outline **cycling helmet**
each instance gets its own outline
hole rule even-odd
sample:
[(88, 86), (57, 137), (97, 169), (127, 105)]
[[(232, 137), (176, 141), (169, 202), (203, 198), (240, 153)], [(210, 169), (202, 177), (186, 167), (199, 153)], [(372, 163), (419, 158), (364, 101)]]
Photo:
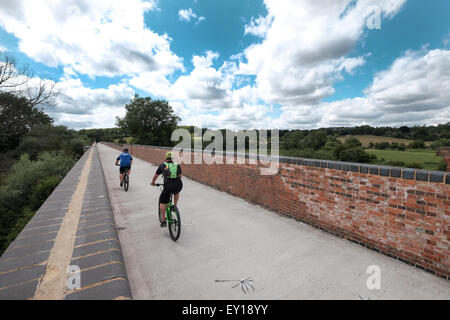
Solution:
[(165, 154), (165, 158), (168, 159), (170, 158), (171, 160), (173, 157), (173, 153), (172, 152), (168, 152)]
[(128, 151), (128, 148), (125, 148), (123, 151), (123, 152), (128, 153), (129, 149)]

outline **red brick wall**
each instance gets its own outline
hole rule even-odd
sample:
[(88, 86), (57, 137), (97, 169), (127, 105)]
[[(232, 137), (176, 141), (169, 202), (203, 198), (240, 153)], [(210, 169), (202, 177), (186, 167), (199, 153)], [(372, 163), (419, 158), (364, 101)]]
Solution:
[[(443, 182), (432, 182), (411, 180), (347, 171), (285, 163), (281, 163), (278, 175), (268, 176), (260, 176), (260, 166), (248, 164), (230, 165), (182, 164), (183, 174), (192, 179), (260, 205), (281, 214), (289, 216), (361, 245), (445, 278), (449, 280), (450, 272), (450, 185)], [(134, 156), (154, 164), (162, 162), (166, 149), (138, 146), (128, 146)], [(107, 144), (120, 150), (124, 147)]]

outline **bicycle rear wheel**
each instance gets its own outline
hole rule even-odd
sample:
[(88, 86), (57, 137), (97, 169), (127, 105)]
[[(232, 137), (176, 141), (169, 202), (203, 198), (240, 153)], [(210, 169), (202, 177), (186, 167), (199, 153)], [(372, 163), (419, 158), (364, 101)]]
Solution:
[(181, 229), (181, 223), (180, 216), (178, 208), (174, 205), (172, 207), (171, 214), (171, 218), (172, 222), (170, 223), (169, 224), (169, 232), (171, 237), (173, 241), (177, 241), (180, 235)]
[(129, 178), (127, 174), (124, 179), (124, 187), (125, 191), (128, 191), (129, 185)]

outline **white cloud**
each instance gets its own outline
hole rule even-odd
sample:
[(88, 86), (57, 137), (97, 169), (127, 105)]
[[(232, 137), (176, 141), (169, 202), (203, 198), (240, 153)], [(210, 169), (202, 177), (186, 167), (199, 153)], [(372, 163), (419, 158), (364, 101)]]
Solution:
[(193, 11), (192, 8), (188, 8), (190, 9), (183, 9), (179, 10), (178, 15), (180, 20), (182, 21), (189, 22), (193, 19), (197, 19), (196, 24), (198, 24), (206, 19), (206, 18), (202, 16), (198, 17)]
[(403, 56), (399, 58), (386, 70), (375, 75), (373, 82), (365, 91), (366, 97), (362, 98), (349, 99), (320, 105), (322, 117), (321, 124), (325, 126), (356, 125), (362, 124), (383, 125), (389, 124), (393, 125), (436, 124), (450, 121), (450, 71), (450, 50), (434, 50), (426, 52), (408, 52)]
[(249, 25), (246, 25), (244, 30), (244, 34), (252, 34), (256, 36), (263, 37), (265, 37), (267, 32), (268, 31), (273, 20), (273, 16), (269, 15), (265, 17), (261, 16), (257, 18), (252, 18)]
[[(134, 96), (133, 86), (157, 97), (169, 100), (175, 111), (182, 118), (183, 123), (214, 128), (310, 128), (369, 124), (373, 125), (432, 124), (449, 121), (450, 109), (450, 59), (448, 50), (409, 52), (399, 58), (386, 70), (375, 75), (372, 83), (364, 92), (365, 96), (333, 102), (324, 102), (324, 98), (335, 94), (334, 86), (346, 73), (354, 74), (372, 55), (351, 56), (352, 50), (370, 29), (366, 30), (367, 8), (375, 4), (380, 8), (384, 19), (393, 18), (407, 0), (320, 0), (264, 0), (269, 15), (251, 19), (244, 29), (244, 33), (258, 36), (262, 40), (216, 67), (219, 53), (210, 51), (203, 54), (195, 54), (192, 59), (193, 70), (173, 79), (174, 71), (184, 71), (183, 60), (170, 50), (170, 36), (155, 33), (144, 26), (143, 15), (146, 11), (156, 9), (153, 1), (133, 0), (126, 2), (115, 0), (94, 3), (83, 0), (75, 0), (17, 1), (5, 0), (0, 3), (0, 26), (19, 37), (19, 49), (33, 59), (51, 66), (62, 66), (65, 70), (60, 86), (65, 94), (58, 99), (59, 106), (48, 111), (60, 124), (68, 124), (72, 127), (109, 127), (115, 124), (115, 116), (124, 114), (123, 106)], [(92, 76), (126, 76), (125, 80), (104, 89), (86, 88), (79, 78), (80, 73)], [(205, 19), (189, 9), (179, 10), (179, 20), (199, 23)], [(273, 116), (274, 105), (281, 105), (281, 115)]]
[(99, 2), (94, 2), (83, 0), (44, 0), (40, 1), (28, 0), (21, 1), (0, 1), (0, 26), (9, 32), (14, 34), (19, 40), (19, 49), (34, 60), (52, 67), (61, 66), (70, 66), (75, 72), (92, 76), (114, 76), (139, 73), (143, 71), (155, 71), (165, 75), (183, 67), (181, 59), (170, 50), (170, 38), (166, 35), (159, 35), (145, 27), (143, 16), (144, 12), (155, 8), (153, 1), (132, 0), (128, 1), (114, 0)]
[(193, 18), (196, 18), (197, 16), (192, 10), (191, 8), (187, 9), (183, 9), (179, 10), (178, 15), (179, 15), (179, 19), (183, 21), (190, 21), (192, 17)]
[(134, 95), (134, 90), (124, 81), (117, 84), (113, 84), (105, 88), (94, 89), (86, 87), (80, 79), (71, 76), (72, 72), (68, 69), (64, 76), (60, 80), (57, 84), (57, 88), (62, 93), (57, 97), (56, 106), (46, 106), (45, 111), (54, 119), (56, 123), (79, 129), (83, 128), (104, 127), (110, 127), (115, 125), (115, 116), (123, 116), (125, 112), (124, 105), (129, 103)]
[(6, 52), (8, 49), (4, 47), (0, 46), (0, 54), (2, 52)]
[(279, 103), (290, 106), (310, 104), (318, 104), (322, 99), (331, 95), (335, 92), (333, 87), (334, 83), (342, 77), (342, 72), (352, 72), (354, 68), (364, 63), (364, 57), (348, 57), (348, 55), (361, 37), (366, 26), (367, 8), (372, 5), (377, 4), (384, 14), (391, 16), (401, 8), (406, 0), (392, 0), (376, 1), (367, 0), (359, 1), (352, 5), (353, 1), (343, 1), (325, 0), (321, 1), (293, 0), (280, 1), (272, 0), (264, 0), (268, 13), (267, 17), (254, 20), (246, 28), (246, 32), (265, 37), (263, 42), (249, 47), (245, 50), (244, 54), (247, 61), (240, 64), (240, 72), (245, 74), (256, 75), (256, 82), (261, 98), (270, 103)]

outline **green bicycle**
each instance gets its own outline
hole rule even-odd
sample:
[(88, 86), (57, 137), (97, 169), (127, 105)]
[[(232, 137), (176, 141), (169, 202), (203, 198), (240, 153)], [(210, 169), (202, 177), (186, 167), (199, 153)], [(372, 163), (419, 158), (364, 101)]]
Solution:
[[(173, 204), (173, 194), (170, 194), (170, 201), (165, 213), (171, 239), (176, 242), (180, 236), (181, 228), (181, 223), (179, 210), (175, 204)], [(163, 221), (162, 216), (160, 209), (159, 202), (158, 204), (158, 214), (160, 223), (164, 222)], [(161, 192), (162, 190), (163, 184), (155, 184), (155, 186), (160, 187)]]

